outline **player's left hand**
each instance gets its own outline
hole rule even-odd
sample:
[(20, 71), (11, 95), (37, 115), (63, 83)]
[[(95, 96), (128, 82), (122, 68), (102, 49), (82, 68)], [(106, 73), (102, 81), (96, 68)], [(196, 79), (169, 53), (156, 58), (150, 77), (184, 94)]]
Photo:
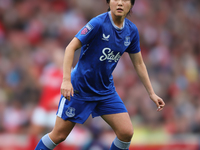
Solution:
[(160, 111), (164, 108), (165, 104), (165, 102), (161, 99), (163, 98), (161, 98), (155, 94), (151, 94), (153, 95), (150, 95), (151, 100), (157, 105), (157, 111)]

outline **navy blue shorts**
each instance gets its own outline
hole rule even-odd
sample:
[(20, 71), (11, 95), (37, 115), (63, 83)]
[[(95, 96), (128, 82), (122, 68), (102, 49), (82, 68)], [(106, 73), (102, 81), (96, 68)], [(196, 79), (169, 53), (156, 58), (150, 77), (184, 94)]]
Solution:
[(61, 95), (61, 96), (57, 112), (57, 116), (63, 119), (64, 120), (68, 120), (72, 122), (83, 124), (92, 113), (92, 117), (95, 117), (104, 115), (120, 113), (127, 112), (127, 110), (123, 102), (117, 93), (114, 93), (112, 97), (108, 99), (96, 101), (89, 101), (77, 100), (72, 97), (70, 101), (68, 101), (65, 97)]

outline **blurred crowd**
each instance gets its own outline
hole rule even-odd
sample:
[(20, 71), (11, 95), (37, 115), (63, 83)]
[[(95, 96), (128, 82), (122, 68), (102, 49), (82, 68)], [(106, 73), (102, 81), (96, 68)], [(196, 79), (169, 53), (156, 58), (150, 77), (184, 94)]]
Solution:
[[(131, 12), (127, 17), (137, 26), (140, 34), (140, 42), (143, 58), (147, 67), (152, 84), (155, 91), (166, 103), (164, 110), (158, 113), (155, 105), (150, 99), (137, 75), (127, 53), (123, 55), (113, 73), (116, 89), (126, 106), (130, 115), (135, 131), (133, 142), (153, 142), (152, 136), (154, 135), (157, 141), (162, 142), (185, 135), (192, 135), (197, 136), (200, 132), (200, 0), (136, 0)], [(33, 119), (35, 109), (43, 105), (41, 101), (46, 98), (46, 105), (49, 99), (44, 96), (45, 90), (47, 95), (56, 91), (49, 102), (49, 106), (45, 106), (45, 110), (56, 109), (59, 99), (57, 95), (62, 79), (58, 70), (62, 71), (62, 63), (60, 62), (63, 58), (64, 49), (79, 30), (92, 18), (99, 14), (107, 11), (108, 6), (105, 0), (0, 0), (0, 135), (7, 133), (33, 135), (33, 133), (42, 134), (48, 129), (36, 131), (38, 126), (43, 126)], [(92, 132), (88, 134), (100, 140), (94, 142), (99, 143), (106, 136), (114, 139), (111, 129), (99, 118), (93, 119), (89, 118), (85, 125), (88, 129), (78, 126), (75, 130), (76, 134)], [(75, 54), (73, 66), (74, 67), (79, 57), (80, 49)]]

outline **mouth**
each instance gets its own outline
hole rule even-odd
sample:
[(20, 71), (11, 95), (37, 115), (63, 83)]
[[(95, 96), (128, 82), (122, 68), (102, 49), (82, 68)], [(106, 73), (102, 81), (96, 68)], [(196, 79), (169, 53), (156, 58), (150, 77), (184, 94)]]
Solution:
[(121, 11), (120, 12), (124, 10), (121, 8), (117, 8), (117, 11)]

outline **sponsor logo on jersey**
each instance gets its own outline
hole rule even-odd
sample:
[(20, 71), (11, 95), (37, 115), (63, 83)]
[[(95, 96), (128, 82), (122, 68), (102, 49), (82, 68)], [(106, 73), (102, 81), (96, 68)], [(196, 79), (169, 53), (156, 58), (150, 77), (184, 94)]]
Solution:
[(105, 48), (102, 50), (102, 54), (104, 55), (100, 56), (99, 60), (102, 61), (108, 60), (108, 62), (113, 62), (111, 61), (117, 62), (120, 58), (121, 56), (119, 51), (115, 56), (114, 52), (115, 51), (113, 51), (109, 48)]
[(85, 35), (89, 33), (89, 30), (90, 32), (93, 28), (93, 26), (88, 23), (82, 30), (81, 33), (81, 35)]
[(65, 113), (68, 117), (72, 117), (75, 116), (75, 108), (71, 107), (68, 107), (67, 111)]
[(102, 40), (109, 41), (109, 39), (110, 35), (108, 35), (106, 36), (103, 32), (103, 36)]
[(125, 38), (124, 45), (127, 46), (129, 46), (131, 42), (130, 41), (130, 37), (128, 36), (126, 37)]

